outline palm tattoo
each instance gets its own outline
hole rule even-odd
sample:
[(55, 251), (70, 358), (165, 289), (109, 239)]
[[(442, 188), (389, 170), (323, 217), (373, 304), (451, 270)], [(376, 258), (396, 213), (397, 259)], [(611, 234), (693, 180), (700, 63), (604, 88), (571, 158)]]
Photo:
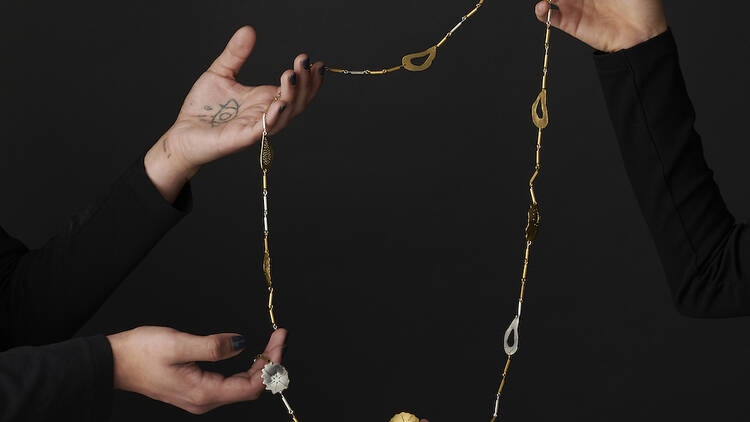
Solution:
[[(238, 117), (240, 105), (236, 99), (232, 98), (225, 103), (218, 105), (218, 110), (213, 115), (203, 114), (198, 116), (203, 121), (210, 123), (211, 127), (215, 127), (228, 122)], [(207, 105), (202, 110), (209, 112), (214, 110), (213, 106)]]

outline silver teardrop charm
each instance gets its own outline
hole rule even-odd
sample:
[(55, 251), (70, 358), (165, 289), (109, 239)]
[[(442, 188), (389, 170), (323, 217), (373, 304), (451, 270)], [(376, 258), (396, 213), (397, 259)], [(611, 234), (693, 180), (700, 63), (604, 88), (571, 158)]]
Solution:
[[(519, 327), (520, 319), (517, 315), (513, 320), (508, 328), (505, 333), (504, 340), (504, 348), (505, 352), (508, 356), (512, 356), (517, 352), (519, 344)], [(511, 345), (509, 344), (509, 340), (512, 333), (513, 335), (513, 344)]]

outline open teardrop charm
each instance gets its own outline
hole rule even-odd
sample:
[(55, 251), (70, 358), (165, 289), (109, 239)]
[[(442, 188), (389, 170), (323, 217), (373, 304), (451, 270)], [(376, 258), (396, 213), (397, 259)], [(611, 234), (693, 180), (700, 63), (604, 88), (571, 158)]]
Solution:
[(531, 204), (528, 213), (528, 220), (527, 225), (525, 230), (526, 238), (527, 242), (532, 242), (535, 240), (540, 228), (541, 222), (541, 218), (540, 209), (538, 204)]
[[(533, 122), (536, 127), (540, 129), (543, 129), (547, 127), (549, 123), (549, 119), (547, 105), (547, 93), (546, 89), (542, 89), (532, 106), (531, 113)], [(542, 114), (540, 117), (537, 112), (541, 102), (541, 110)]]
[(260, 155), (260, 165), (262, 170), (265, 171), (269, 170), (274, 157), (274, 152), (270, 144), (269, 136), (264, 135), (262, 141)]
[[(402, 58), (402, 64), (404, 68), (410, 71), (423, 71), (429, 68), (436, 56), (437, 46), (432, 46), (432, 47), (424, 51), (407, 55)], [(415, 65), (412, 61), (418, 58), (424, 57), (428, 56), (424, 63), (421, 65)]]
[[(504, 348), (505, 352), (508, 356), (512, 356), (517, 352), (519, 344), (519, 325), (520, 321), (519, 316), (516, 316), (508, 328), (505, 333), (504, 340)], [(509, 340), (512, 333), (513, 337), (513, 344), (511, 345), (509, 344)]]

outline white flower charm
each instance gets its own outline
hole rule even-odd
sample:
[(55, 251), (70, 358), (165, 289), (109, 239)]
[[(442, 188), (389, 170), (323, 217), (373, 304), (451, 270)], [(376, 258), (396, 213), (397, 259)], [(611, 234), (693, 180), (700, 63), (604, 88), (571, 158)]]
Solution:
[(262, 370), (262, 377), (263, 383), (266, 387), (266, 390), (268, 390), (275, 394), (281, 393), (288, 388), (290, 382), (288, 373), (285, 367), (276, 363), (267, 363)]

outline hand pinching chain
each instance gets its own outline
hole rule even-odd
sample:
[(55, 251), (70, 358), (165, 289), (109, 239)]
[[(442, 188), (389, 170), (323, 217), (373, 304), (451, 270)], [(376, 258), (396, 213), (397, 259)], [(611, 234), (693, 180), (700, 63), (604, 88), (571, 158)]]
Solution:
[[(423, 71), (429, 68), (436, 57), (438, 48), (442, 47), (453, 34), (470, 18), (483, 6), (485, 0), (480, 0), (471, 11), (461, 17), (461, 19), (437, 44), (423, 51), (403, 56), (401, 64), (397, 66), (372, 70), (368, 69), (360, 70), (353, 70), (330, 67), (326, 67), (325, 69), (332, 72), (350, 75), (383, 75), (404, 69), (415, 72), (419, 71)], [(421, 65), (417, 65), (412, 61), (426, 57), (425, 61)]]
[[(268, 131), (266, 112), (262, 117), (263, 131), (260, 152), (260, 166), (262, 173), (263, 234), (264, 254), (262, 264), (262, 268), (267, 284), (269, 294), (268, 301), (268, 310), (271, 324), (274, 330), (278, 329), (274, 312), (273, 298), (274, 290), (271, 274), (271, 262), (269, 240), (270, 232), (268, 218), (268, 172), (272, 163), (274, 155)], [(279, 363), (275, 363), (263, 355), (257, 355), (256, 360), (261, 359), (267, 362), (262, 370), (261, 377), (266, 389), (274, 394), (279, 394), (293, 422), (299, 422), (290, 404), (282, 392), (288, 388), (290, 381), (287, 369)], [(274, 98), (274, 102), (280, 99), (280, 94)]]
[[(534, 184), (541, 168), (541, 151), (542, 133), (549, 123), (549, 118), (547, 106), (547, 93), (546, 89), (549, 59), (549, 47), (552, 6), (551, 1), (547, 0), (550, 4), (546, 22), (545, 49), (541, 91), (532, 105), (531, 112), (532, 121), (537, 128), (537, 139), (534, 171), (529, 182), (529, 188), (531, 203), (528, 212), (528, 219), (525, 234), (526, 245), (523, 257), (523, 266), (520, 293), (518, 301), (517, 312), (514, 318), (505, 333), (503, 342), (507, 359), (502, 374), (501, 382), (496, 397), (494, 411), (491, 422), (495, 422), (499, 416), (501, 394), (506, 383), (506, 379), (510, 365), (511, 357), (518, 351), (519, 343), (519, 326), (527, 279), (529, 260), (531, 247), (540, 229), (541, 219), (540, 209), (534, 189)], [(541, 116), (537, 113), (541, 109)]]

